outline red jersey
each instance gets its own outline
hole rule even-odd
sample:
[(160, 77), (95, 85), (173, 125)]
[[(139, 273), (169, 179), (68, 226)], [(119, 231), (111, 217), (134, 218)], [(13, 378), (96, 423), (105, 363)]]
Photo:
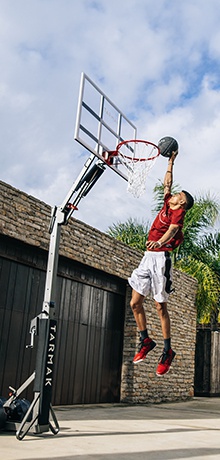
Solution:
[(180, 226), (175, 236), (168, 242), (159, 248), (153, 251), (171, 251), (177, 247), (181, 244), (184, 238), (182, 230), (184, 220), (185, 212), (186, 212), (182, 207), (176, 210), (172, 210), (169, 206), (169, 199), (173, 196), (169, 193), (164, 196), (164, 206), (158, 214), (153, 223), (149, 232), (148, 239), (150, 241), (158, 241), (165, 233), (168, 229), (171, 224), (174, 224)]

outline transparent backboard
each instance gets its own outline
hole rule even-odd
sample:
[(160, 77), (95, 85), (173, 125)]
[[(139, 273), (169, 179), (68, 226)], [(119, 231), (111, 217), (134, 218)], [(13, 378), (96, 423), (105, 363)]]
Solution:
[[(113, 151), (120, 141), (132, 139), (136, 139), (137, 130), (134, 124), (130, 121), (91, 80), (88, 76), (82, 73), (81, 79), (77, 114), (75, 132), (75, 140), (96, 156), (103, 161), (103, 153), (107, 151)], [(113, 164), (108, 166), (127, 180), (127, 168), (114, 157)]]

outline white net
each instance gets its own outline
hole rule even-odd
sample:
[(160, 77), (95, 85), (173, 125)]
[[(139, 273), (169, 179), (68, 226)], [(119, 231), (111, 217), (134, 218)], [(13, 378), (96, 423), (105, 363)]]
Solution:
[(128, 192), (132, 193), (134, 197), (138, 198), (145, 192), (146, 188), (146, 181), (147, 177), (157, 158), (159, 154), (159, 151), (157, 146), (151, 143), (144, 141), (139, 140), (135, 141), (131, 140), (133, 141), (128, 141), (122, 144), (118, 150), (118, 157), (121, 163), (127, 168), (128, 172), (128, 184), (127, 188)]

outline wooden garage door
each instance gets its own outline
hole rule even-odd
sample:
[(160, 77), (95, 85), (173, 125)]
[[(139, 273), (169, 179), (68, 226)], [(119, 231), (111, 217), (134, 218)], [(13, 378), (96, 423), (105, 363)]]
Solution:
[[(56, 315), (58, 319), (58, 337), (53, 394), (53, 404), (70, 404), (116, 402), (120, 401), (120, 390), (123, 337), (126, 282), (108, 274), (60, 257), (57, 284)], [(0, 236), (0, 343), (0, 395), (7, 396), (8, 386), (18, 387), (34, 371), (37, 343), (37, 339), (34, 349), (27, 349), (25, 345), (30, 342), (29, 328), (31, 319), (40, 313), (43, 301), (47, 253), (41, 250), (6, 237)], [(32, 390), (30, 386), (24, 396), (32, 399)]]

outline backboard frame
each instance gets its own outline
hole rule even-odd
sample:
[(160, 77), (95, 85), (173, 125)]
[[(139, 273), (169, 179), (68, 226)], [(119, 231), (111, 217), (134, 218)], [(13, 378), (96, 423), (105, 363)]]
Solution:
[[(81, 75), (79, 95), (76, 120), (74, 138), (78, 142), (103, 162), (105, 162), (103, 155), (105, 151), (115, 150), (119, 143), (128, 139), (137, 139), (137, 128), (123, 113), (84, 72)], [(112, 164), (108, 164), (109, 167), (126, 180), (128, 180), (126, 168), (115, 158)]]

